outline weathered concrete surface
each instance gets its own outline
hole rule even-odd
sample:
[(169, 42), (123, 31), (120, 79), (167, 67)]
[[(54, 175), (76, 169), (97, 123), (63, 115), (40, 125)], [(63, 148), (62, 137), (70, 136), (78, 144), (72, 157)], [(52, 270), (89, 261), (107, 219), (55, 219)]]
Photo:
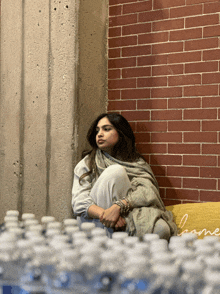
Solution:
[(76, 2), (72, 0), (37, 0), (31, 1), (1, 0), (1, 61), (0, 136), (0, 221), (2, 221), (7, 209), (19, 209), (20, 213), (27, 212), (34, 212), (39, 220), (44, 215), (53, 215), (59, 220), (72, 216), (71, 203), (71, 193), (73, 174), (73, 169), (78, 160), (82, 149), (86, 147), (85, 136), (89, 125), (97, 114), (106, 110), (107, 98), (107, 14), (108, 8), (106, 2), (97, 0), (91, 2), (87, 0)]
[(80, 57), (78, 83), (78, 92), (77, 96), (78, 100), (79, 122), (78, 154), (78, 160), (81, 155), (82, 150), (88, 148), (88, 147), (85, 137), (92, 120), (97, 117), (100, 113), (105, 112), (107, 108), (107, 37), (108, 15), (108, 0), (96, 1), (85, 0), (80, 2), (79, 19), (79, 51)]

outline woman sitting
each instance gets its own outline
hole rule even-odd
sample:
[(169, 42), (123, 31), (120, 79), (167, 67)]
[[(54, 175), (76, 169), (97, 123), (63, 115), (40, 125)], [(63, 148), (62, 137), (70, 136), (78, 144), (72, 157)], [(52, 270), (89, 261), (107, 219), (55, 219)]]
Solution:
[(126, 230), (130, 236), (142, 236), (147, 233), (154, 233), (158, 234), (160, 238), (169, 239), (172, 235), (176, 235), (177, 229), (171, 212), (167, 211), (159, 194), (159, 187), (154, 175), (149, 165), (137, 151), (135, 145), (135, 138), (129, 123), (122, 115), (115, 113), (103, 113), (92, 124), (87, 135), (87, 139), (93, 149), (83, 153), (83, 158), (76, 166), (74, 170), (74, 178), (72, 192), (72, 205), (74, 214), (80, 223), (87, 221), (95, 222), (96, 226), (105, 227), (108, 237), (116, 230)]

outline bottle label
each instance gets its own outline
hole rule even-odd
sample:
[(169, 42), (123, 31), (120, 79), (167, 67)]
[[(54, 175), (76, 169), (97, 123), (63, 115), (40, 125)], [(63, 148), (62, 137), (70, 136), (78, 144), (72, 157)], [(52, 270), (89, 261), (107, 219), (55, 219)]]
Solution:
[(113, 290), (112, 289), (114, 285), (116, 282), (117, 277), (116, 273), (104, 272), (106, 273), (102, 273), (95, 277), (94, 282), (93, 280), (93, 285), (96, 291), (101, 293), (105, 292), (108, 293)]
[(121, 285), (121, 289), (125, 289), (128, 291), (125, 293), (133, 293), (135, 291), (141, 292), (145, 292), (149, 287), (150, 286), (148, 281), (144, 279), (126, 279)]
[(0, 287), (1, 291), (0, 289), (0, 294), (20, 294), (21, 292), (21, 288), (19, 286), (15, 286), (3, 285), (5, 286)]

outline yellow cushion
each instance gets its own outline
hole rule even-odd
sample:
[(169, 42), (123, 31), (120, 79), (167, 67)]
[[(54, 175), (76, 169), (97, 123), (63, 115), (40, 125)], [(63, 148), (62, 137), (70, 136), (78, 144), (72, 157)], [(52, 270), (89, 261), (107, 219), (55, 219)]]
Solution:
[(181, 204), (170, 206), (166, 206), (166, 209), (173, 213), (174, 220), (177, 226), (178, 230), (178, 235), (182, 235), (184, 233), (192, 232), (197, 234), (198, 238), (202, 239), (205, 236), (209, 236), (211, 235), (216, 236), (220, 236), (220, 202), (208, 202), (206, 203), (193, 203)]

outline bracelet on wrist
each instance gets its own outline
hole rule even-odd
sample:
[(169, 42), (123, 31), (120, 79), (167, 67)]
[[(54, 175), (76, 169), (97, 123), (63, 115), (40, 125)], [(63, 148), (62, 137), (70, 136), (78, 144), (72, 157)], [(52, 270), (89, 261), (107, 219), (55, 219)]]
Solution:
[(127, 216), (128, 212), (129, 214), (130, 208), (129, 201), (127, 201), (127, 200), (123, 198), (128, 204), (126, 206), (125, 202), (124, 204), (122, 200), (118, 200), (115, 202), (113, 203), (119, 206), (120, 208), (120, 215), (123, 217)]

